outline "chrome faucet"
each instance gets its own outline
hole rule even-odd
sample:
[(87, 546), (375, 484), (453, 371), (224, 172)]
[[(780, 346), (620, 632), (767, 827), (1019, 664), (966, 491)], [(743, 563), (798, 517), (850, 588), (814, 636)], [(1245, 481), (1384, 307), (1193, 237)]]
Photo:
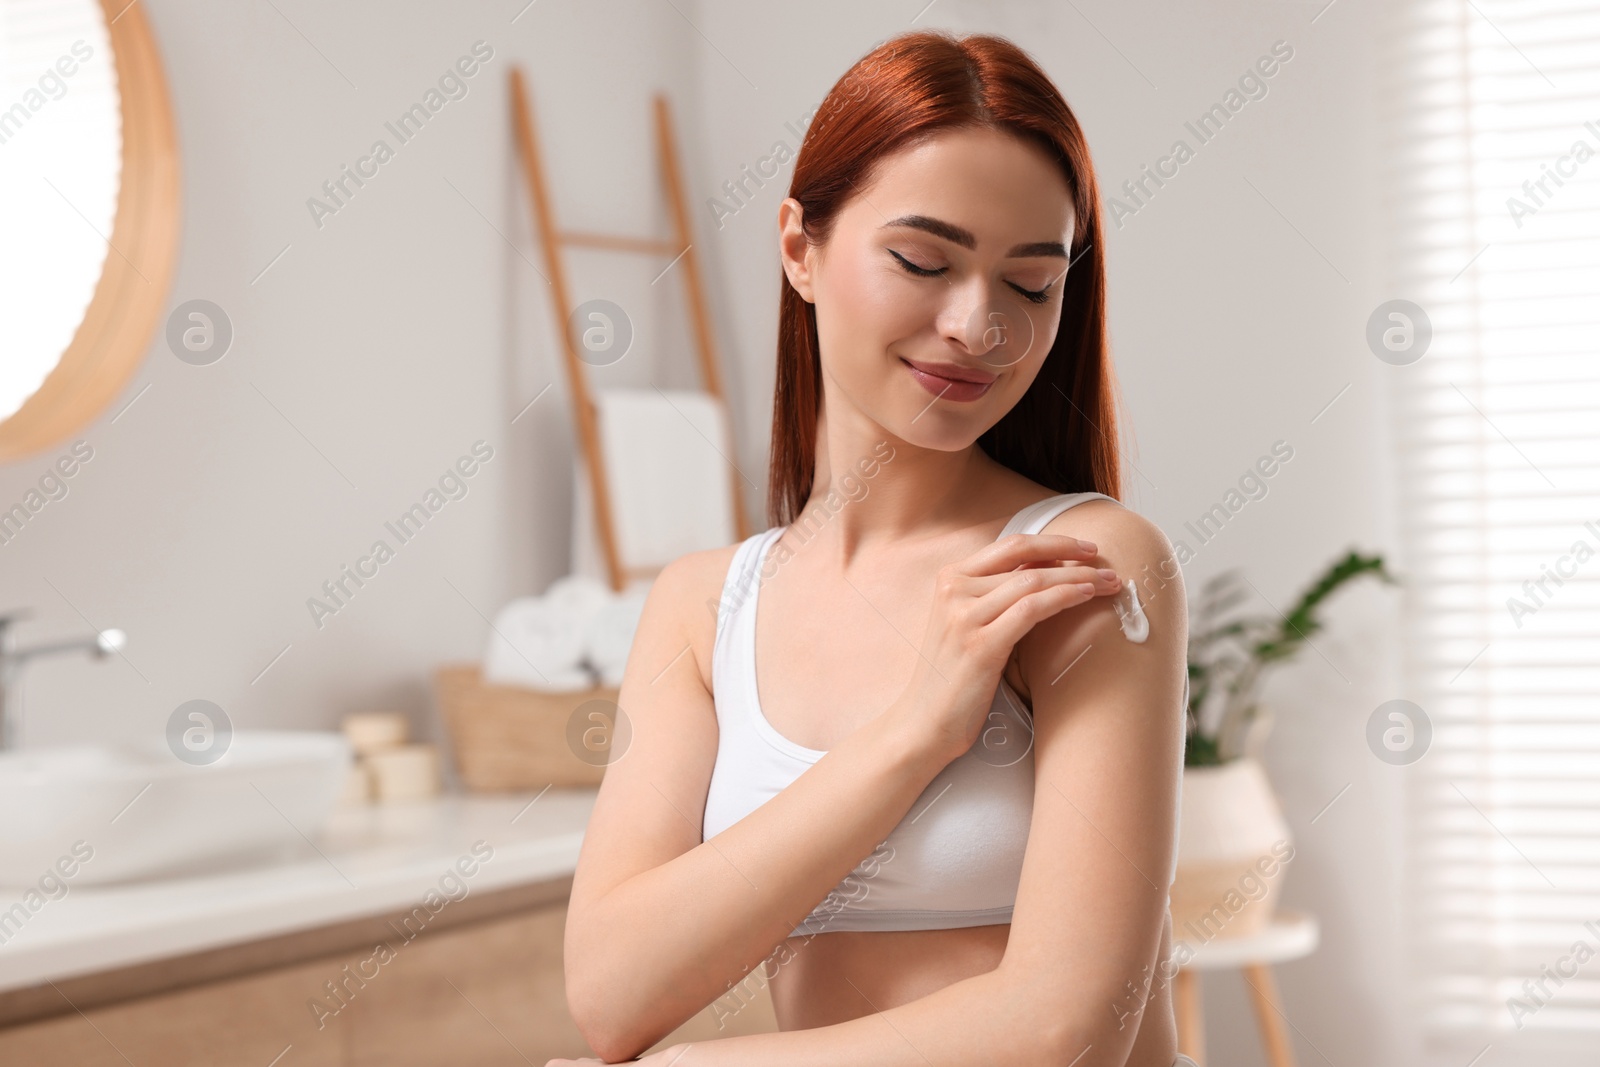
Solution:
[(119, 629), (106, 629), (88, 637), (37, 645), (20, 649), (14, 647), (12, 624), (33, 614), (26, 608), (0, 614), (0, 751), (14, 748), (17, 711), (19, 705), (17, 685), (21, 669), (29, 661), (40, 656), (84, 650), (97, 659), (106, 658), (126, 646), (126, 635)]

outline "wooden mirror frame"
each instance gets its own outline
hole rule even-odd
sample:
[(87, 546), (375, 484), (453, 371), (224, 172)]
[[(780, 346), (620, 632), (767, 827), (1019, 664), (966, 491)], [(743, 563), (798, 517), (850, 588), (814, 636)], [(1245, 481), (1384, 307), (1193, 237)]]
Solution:
[(170, 98), (153, 36), (139, 0), (98, 0), (107, 25), (117, 77), (122, 136), (121, 169), (114, 224), (100, 278), (74, 337), (38, 390), (0, 425), (0, 462), (42, 451), (71, 435), (101, 413), (128, 382), (150, 345), (154, 326), (166, 301), (178, 251), (180, 226), (180, 170)]

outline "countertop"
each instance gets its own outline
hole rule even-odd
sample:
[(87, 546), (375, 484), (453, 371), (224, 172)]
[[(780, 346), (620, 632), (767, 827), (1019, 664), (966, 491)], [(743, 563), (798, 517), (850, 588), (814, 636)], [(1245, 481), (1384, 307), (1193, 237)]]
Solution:
[[(0, 949), (0, 993), (402, 911), (421, 905), (431, 892), (453, 904), (478, 894), (571, 877), (597, 792), (596, 788), (549, 788), (539, 793), (446, 796), (425, 802), (337, 807), (320, 833), (279, 862), (113, 886), (78, 886), (39, 909)], [(23, 891), (0, 888), (0, 912), (10, 909)]]

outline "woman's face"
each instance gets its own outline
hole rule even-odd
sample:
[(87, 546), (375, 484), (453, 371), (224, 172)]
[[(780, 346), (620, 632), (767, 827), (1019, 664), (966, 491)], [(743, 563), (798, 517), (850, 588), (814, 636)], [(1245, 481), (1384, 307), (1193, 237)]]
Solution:
[(1060, 171), (1039, 148), (1010, 135), (980, 128), (948, 131), (882, 159), (873, 180), (847, 201), (825, 246), (809, 247), (800, 231), (800, 204), (788, 198), (781, 212), (783, 266), (800, 295), (815, 305), (826, 405), (843, 401), (904, 442), (950, 452), (969, 446), (1008, 411), (1030, 386), (1056, 335), (1074, 222), (1070, 188)]

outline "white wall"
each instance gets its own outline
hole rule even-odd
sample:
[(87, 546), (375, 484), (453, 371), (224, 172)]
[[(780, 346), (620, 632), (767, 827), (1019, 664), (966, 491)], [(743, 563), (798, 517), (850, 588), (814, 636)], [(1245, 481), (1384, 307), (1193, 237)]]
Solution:
[[(176, 704), (199, 696), (218, 702), (240, 726), (334, 725), (346, 711), (399, 707), (430, 733), (428, 685), (434, 663), (480, 657), (490, 616), (511, 595), (540, 591), (566, 568), (572, 437), (563, 369), (555, 358), (539, 249), (532, 237), (511, 152), (507, 75), (514, 62), (528, 72), (564, 223), (575, 228), (656, 230), (649, 92), (684, 81), (686, 24), (667, 6), (627, 4), (501, 4), (224, 5), (157, 0), (145, 4), (162, 51), (179, 127), (186, 211), (181, 256), (169, 306), (204, 297), (231, 317), (236, 340), (222, 361), (200, 368), (178, 361), (159, 336), (125, 395), (80, 435), (95, 451), (62, 500), (51, 502), (0, 554), (2, 604), (34, 606), (38, 620), (18, 632), (22, 642), (116, 625), (131, 637), (125, 658), (95, 666), (79, 658), (38, 661), (26, 673), (24, 742), (40, 744), (158, 732)], [(495, 454), (410, 544), (383, 529), (481, 439)], [(494, 54), (409, 143), (384, 129), (480, 39)], [(319, 628), (305, 602), (382, 536), (398, 549), (393, 559)], [(395, 153), (335, 214), (315, 222), (306, 202), (382, 137)], [(16, 502), (67, 444), (0, 470), (0, 501)], [(612, 293), (613, 277), (593, 255), (572, 258), (577, 298)], [(657, 264), (621, 299), (634, 306)], [(510, 419), (552, 382), (555, 386), (512, 425)]]
[[(1361, 342), (1377, 272), (1372, 10), (1365, 3), (1055, 4), (939, 0), (933, 5), (676, 3), (520, 3), (203, 4), (195, 0), (146, 0), (171, 81), (182, 141), (186, 212), (183, 252), (170, 304), (203, 297), (224, 307), (237, 330), (232, 352), (210, 368), (185, 365), (158, 341), (125, 396), (82, 434), (95, 458), (0, 556), (1, 602), (39, 610), (23, 640), (119, 625), (131, 635), (126, 657), (103, 665), (63, 659), (29, 668), (24, 740), (36, 744), (157, 733), (176, 704), (199, 696), (219, 702), (240, 726), (332, 725), (349, 710), (396, 706), (433, 734), (428, 687), (433, 665), (480, 655), (490, 614), (512, 595), (540, 591), (567, 567), (572, 433), (545, 283), (510, 146), (505, 77), (513, 61), (527, 69), (563, 224), (575, 229), (664, 234), (647, 94), (672, 93), (736, 421), (753, 521), (762, 521), (778, 288), (774, 219), (789, 168), (718, 229), (706, 202), (780, 140), (796, 148), (803, 120), (846, 66), (877, 41), (916, 24), (1012, 35), (1047, 68), (1083, 120), (1108, 195), (1154, 160), (1277, 39), (1295, 54), (1244, 109), (1136, 214), (1108, 232), (1113, 336), (1130, 427), (1131, 503), (1197, 551), (1185, 574), (1191, 590), (1226, 566), (1242, 565), (1268, 605), (1282, 608), (1336, 552), (1391, 545), (1381, 366)], [(1334, 602), (1314, 653), (1274, 677), (1267, 695), (1280, 714), (1267, 759), (1298, 846), (1282, 902), (1320, 915), (1326, 943), (1314, 957), (1278, 969), (1302, 1063), (1413, 1064), (1392, 902), (1397, 774), (1365, 750), (1366, 715), (1395, 692), (1393, 595), (1364, 587)], [(695, 381), (675, 275), (651, 283), (662, 264), (574, 254), (574, 297), (616, 299), (636, 319), (637, 349), (597, 382), (687, 385)], [(305, 604), (480, 438), (496, 457), (320, 630)], [(305, 203), (480, 38), (495, 57), (320, 230)], [(1261, 1065), (1243, 985), (1230, 973), (1207, 979), (1211, 1063)], [(1183, 527), (1210, 507), (1280, 438), (1295, 458), (1204, 548)], [(63, 447), (0, 470), (0, 502), (17, 501)]]

